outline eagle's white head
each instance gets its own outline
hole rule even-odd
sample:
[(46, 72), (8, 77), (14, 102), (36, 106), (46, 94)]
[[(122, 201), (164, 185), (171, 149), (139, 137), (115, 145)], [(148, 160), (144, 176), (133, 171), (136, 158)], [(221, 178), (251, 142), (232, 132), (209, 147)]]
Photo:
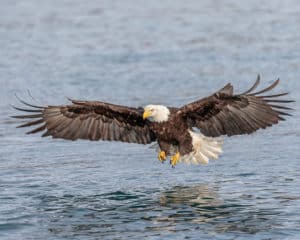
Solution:
[(170, 110), (165, 106), (161, 105), (148, 105), (144, 107), (143, 119), (148, 119), (153, 122), (163, 122), (168, 120), (170, 114)]

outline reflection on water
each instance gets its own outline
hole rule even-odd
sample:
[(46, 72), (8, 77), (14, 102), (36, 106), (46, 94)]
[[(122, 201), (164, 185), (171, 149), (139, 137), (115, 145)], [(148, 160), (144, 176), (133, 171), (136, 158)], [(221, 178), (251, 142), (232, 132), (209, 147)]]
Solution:
[(163, 192), (161, 197), (160, 198), (160, 203), (162, 206), (166, 206), (172, 204), (183, 204), (196, 206), (198, 204), (203, 206), (205, 205), (216, 206), (220, 204), (221, 204), (221, 200), (219, 199), (215, 189), (211, 188), (207, 185), (202, 184), (204, 185), (190, 186), (176, 186), (171, 189), (164, 192)]
[(266, 209), (260, 208), (255, 202), (253, 205), (243, 203), (243, 199), (238, 200), (234, 198), (223, 199), (219, 196), (217, 188), (204, 184), (192, 186), (177, 186), (163, 191), (139, 192), (126, 192), (120, 191), (88, 196), (77, 196), (67, 195), (59, 197), (49, 196), (41, 196), (40, 201), (39, 210), (42, 215), (47, 215), (50, 222), (47, 223), (49, 235), (53, 235), (57, 237), (72, 233), (73, 236), (79, 236), (83, 235), (94, 236), (101, 236), (104, 238), (113, 234), (116, 238), (120, 237), (126, 238), (132, 236), (138, 237), (153, 236), (157, 234), (162, 234), (168, 236), (176, 236), (176, 233), (190, 231), (205, 236), (210, 233), (262, 234), (268, 234), (268, 230), (273, 227), (280, 227), (274, 216), (279, 215), (281, 211), (274, 209)]
[(161, 205), (171, 208), (177, 211), (177, 214), (169, 215), (166, 219), (176, 224), (176, 223), (188, 221), (191, 223), (199, 224), (198, 228), (206, 228), (208, 224), (213, 227), (216, 232), (229, 232), (233, 231), (249, 233), (255, 233), (266, 230), (271, 226), (274, 225), (272, 219), (274, 215), (279, 213), (276, 211), (259, 209), (255, 209), (256, 206), (244, 204), (234, 199), (219, 199), (217, 188), (212, 188), (207, 185), (197, 185), (199, 186), (187, 187), (176, 187), (163, 193), (163, 195), (160, 199)]

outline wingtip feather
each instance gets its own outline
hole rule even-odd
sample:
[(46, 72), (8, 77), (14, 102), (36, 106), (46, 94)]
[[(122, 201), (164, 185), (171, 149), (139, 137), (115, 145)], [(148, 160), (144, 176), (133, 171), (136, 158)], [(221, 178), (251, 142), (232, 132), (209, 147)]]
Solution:
[(239, 95), (245, 95), (256, 89), (260, 82), (260, 76), (259, 73), (255, 82), (250, 89), (249, 89), (241, 94)]
[(43, 106), (39, 106), (31, 104), (28, 103), (21, 99), (17, 94), (16, 92), (15, 94), (14, 94), (18, 101), (27, 106), (31, 106), (30, 107), (43, 109), (44, 107)]

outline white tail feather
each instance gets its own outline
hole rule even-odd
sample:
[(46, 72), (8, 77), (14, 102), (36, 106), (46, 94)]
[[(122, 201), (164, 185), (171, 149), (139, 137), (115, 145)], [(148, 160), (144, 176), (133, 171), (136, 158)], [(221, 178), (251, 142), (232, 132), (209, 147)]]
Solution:
[(193, 151), (192, 152), (181, 157), (180, 160), (181, 161), (188, 164), (207, 164), (209, 161), (209, 159), (217, 159), (222, 152), (222, 146), (223, 142), (222, 139), (218, 138), (214, 138), (208, 137), (205, 136), (200, 133), (196, 133), (192, 131), (189, 131), (192, 138)]

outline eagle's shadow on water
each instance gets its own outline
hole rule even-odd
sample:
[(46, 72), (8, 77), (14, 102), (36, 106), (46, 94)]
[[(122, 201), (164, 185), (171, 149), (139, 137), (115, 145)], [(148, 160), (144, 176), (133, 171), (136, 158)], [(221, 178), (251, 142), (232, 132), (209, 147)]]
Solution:
[(270, 229), (278, 225), (274, 219), (279, 211), (259, 208), (254, 204), (245, 203), (242, 199), (221, 199), (218, 188), (204, 184), (190, 186), (176, 186), (163, 191), (152, 190), (128, 192), (126, 191), (119, 191), (96, 195), (86, 196), (78, 196), (66, 195), (62, 197), (44, 197), (41, 209), (49, 218), (48, 230), (51, 235), (70, 234), (80, 235), (100, 234), (104, 236), (109, 236), (112, 234), (128, 234), (143, 233), (144, 235), (163, 232), (200, 231), (203, 233), (212, 233), (219, 234), (226, 233), (255, 234), (261, 232), (266, 232)]

